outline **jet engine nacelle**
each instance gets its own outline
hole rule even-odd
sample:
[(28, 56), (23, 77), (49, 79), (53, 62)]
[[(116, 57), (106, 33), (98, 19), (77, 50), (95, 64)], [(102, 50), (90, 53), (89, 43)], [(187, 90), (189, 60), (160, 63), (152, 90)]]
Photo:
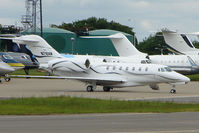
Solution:
[(159, 86), (156, 84), (152, 84), (150, 85), (149, 85), (151, 89), (155, 90), (159, 90)]
[(52, 71), (63, 71), (78, 72), (82, 72), (87, 71), (90, 67), (90, 61), (87, 59), (76, 59), (73, 58), (69, 59), (57, 59), (49, 62), (48, 65), (49, 69)]

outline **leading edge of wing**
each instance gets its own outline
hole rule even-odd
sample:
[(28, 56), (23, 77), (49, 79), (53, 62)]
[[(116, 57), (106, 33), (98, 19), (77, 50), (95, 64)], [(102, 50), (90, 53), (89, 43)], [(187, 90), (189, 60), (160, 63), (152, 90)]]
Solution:
[(85, 77), (75, 77), (59, 76), (42, 76), (26, 75), (10, 75), (10, 77), (14, 77), (27, 78), (36, 78), (51, 79), (67, 79), (78, 80), (86, 82), (96, 81), (97, 82), (105, 82), (118, 83), (122, 83), (126, 82), (126, 80), (117, 78), (118, 79), (108, 78), (103, 78), (105, 77), (101, 78), (97, 78)]

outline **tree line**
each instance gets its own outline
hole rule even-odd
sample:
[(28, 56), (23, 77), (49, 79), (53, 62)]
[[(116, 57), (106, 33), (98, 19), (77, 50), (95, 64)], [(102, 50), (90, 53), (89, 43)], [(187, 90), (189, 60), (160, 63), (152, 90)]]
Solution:
[[(88, 35), (88, 31), (93, 30), (102, 29), (106, 29), (115, 30), (127, 33), (132, 35), (133, 37), (135, 34), (132, 27), (126, 26), (116, 22), (112, 21), (107, 21), (107, 19), (103, 18), (89, 17), (91, 18), (76, 21), (71, 23), (64, 23), (64, 22), (60, 25), (58, 25), (52, 24), (51, 27), (59, 28), (71, 31), (77, 34), (78, 35)], [(138, 43), (136, 38), (136, 41), (135, 39), (137, 46), (136, 44), (137, 49), (145, 53), (148, 53), (149, 55), (162, 54), (167, 54), (170, 52), (167, 50), (167, 46), (165, 42), (161, 32), (157, 32), (157, 33), (146, 38), (142, 41)], [(2, 26), (0, 23), (0, 33), (3, 34), (15, 34), (19, 32), (19, 29), (14, 26)], [(197, 48), (199, 48), (199, 42), (197, 41), (193, 41), (193, 45)]]

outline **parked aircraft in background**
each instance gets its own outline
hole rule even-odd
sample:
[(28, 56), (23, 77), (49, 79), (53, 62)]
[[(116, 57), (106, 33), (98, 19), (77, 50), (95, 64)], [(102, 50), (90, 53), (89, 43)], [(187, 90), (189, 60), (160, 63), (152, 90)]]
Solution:
[[(40, 67), (58, 76), (54, 77), (44, 76), (37, 76), (35, 77), (53, 78), (57, 78), (72, 79), (81, 81), (89, 84), (87, 87), (87, 91), (93, 91), (97, 85), (103, 86), (104, 91), (109, 91), (115, 87), (119, 88), (124, 87), (146, 85), (150, 85), (154, 89), (158, 89), (157, 83), (168, 83), (173, 85), (173, 88), (171, 89), (171, 93), (176, 93), (174, 88), (176, 84), (184, 84), (190, 81), (190, 79), (176, 72), (172, 71), (169, 67), (162, 65), (155, 64), (121, 63), (116, 63), (103, 62), (101, 59), (103, 58), (96, 58), (90, 59), (85, 56), (78, 56), (78, 58), (74, 58), (72, 55), (68, 58), (61, 55), (48, 44), (44, 39), (39, 36), (35, 35), (27, 35), (25, 36), (17, 37), (11, 40), (18, 44), (27, 44), (28, 47), (40, 63)], [(146, 55), (141, 53), (139, 54)]]
[[(137, 57), (141, 60), (139, 61), (149, 59), (147, 62), (155, 63), (156, 64), (160, 64), (168, 66), (173, 70), (183, 74), (192, 74), (199, 73), (199, 60), (198, 56), (188, 55), (156, 55), (144, 56), (142, 55), (147, 55), (138, 51), (126, 37), (126, 36), (120, 33), (117, 34), (109, 36), (105, 36), (89, 37), (82, 37), (85, 38), (110, 38), (113, 43), (113, 44), (117, 51), (120, 56), (119, 60), (125, 62), (130, 62), (134, 60), (134, 57)], [(125, 53), (132, 53), (131, 55), (127, 54)], [(126, 47), (121, 47), (124, 46)]]
[(5, 60), (7, 58), (13, 59), (19, 63), (23, 64), (24, 66), (23, 68), (26, 74), (29, 74), (29, 70), (32, 69), (38, 68), (39, 67), (39, 63), (36, 61), (31, 59), (29, 55), (24, 53), (14, 52), (0, 52), (0, 56), (2, 53), (2, 59)]
[(0, 52), (0, 59), (4, 62), (6, 63), (10, 66), (16, 70), (21, 69), (25, 68), (23, 67), (25, 66), (21, 63), (15, 60), (14, 59), (14, 58), (5, 52)]
[[(169, 47), (168, 49), (173, 52), (177, 54), (194, 55), (199, 55), (199, 49), (196, 49), (190, 40), (187, 36), (188, 35), (178, 33), (173, 31), (166, 30), (162, 30), (162, 34), (163, 32), (164, 39), (166, 43)], [(197, 35), (197, 33), (191, 33), (189, 34), (193, 34)]]
[[(0, 61), (0, 77), (3, 76), (4, 76), (4, 78), (6, 82), (10, 81), (10, 79), (7, 75), (7, 74), (12, 72), (15, 71), (14, 69), (7, 64), (5, 63), (1, 60)], [(3, 82), (1, 80), (0, 78), (0, 82)]]

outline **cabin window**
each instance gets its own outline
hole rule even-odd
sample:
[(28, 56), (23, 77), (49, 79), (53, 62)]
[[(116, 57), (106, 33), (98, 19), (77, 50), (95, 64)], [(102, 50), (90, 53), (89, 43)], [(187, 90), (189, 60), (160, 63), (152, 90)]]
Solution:
[(148, 67), (147, 68), (146, 66), (145, 71), (148, 71)]
[(159, 73), (160, 72), (160, 68), (158, 68)]
[(135, 67), (133, 67), (132, 70), (133, 72), (135, 69)]
[(109, 66), (108, 65), (106, 69), (109, 70)]
[(142, 68), (140, 66), (138, 70), (141, 71)]
[(122, 70), (122, 67), (120, 67), (119, 70)]
[(117, 67), (113, 66), (113, 70), (117, 69), (115, 68)]
[(128, 69), (130, 68), (126, 67), (126, 71), (128, 71)]

